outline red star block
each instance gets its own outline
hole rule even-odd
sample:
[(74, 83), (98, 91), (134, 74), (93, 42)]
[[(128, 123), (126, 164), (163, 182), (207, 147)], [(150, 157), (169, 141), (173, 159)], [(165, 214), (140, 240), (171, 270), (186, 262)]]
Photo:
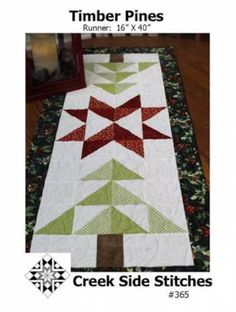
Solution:
[[(141, 107), (140, 96), (138, 95), (116, 108), (114, 108), (103, 102), (91, 96), (88, 109), (67, 109), (66, 112), (72, 116), (77, 118), (86, 123), (88, 110), (90, 110), (104, 118), (108, 119), (113, 122), (113, 124), (101, 130), (84, 141), (85, 132), (86, 127), (85, 125), (75, 130), (58, 140), (61, 141), (83, 141), (84, 140), (81, 157), (83, 158), (91, 154), (102, 147), (113, 141), (132, 151), (142, 157), (144, 157), (144, 147), (143, 140), (149, 139), (170, 139), (170, 137), (150, 127), (143, 123), (166, 108), (164, 107), (146, 107), (142, 108)], [(118, 120), (131, 114), (141, 108), (141, 110), (143, 135), (143, 139), (140, 138), (128, 130), (115, 123)]]

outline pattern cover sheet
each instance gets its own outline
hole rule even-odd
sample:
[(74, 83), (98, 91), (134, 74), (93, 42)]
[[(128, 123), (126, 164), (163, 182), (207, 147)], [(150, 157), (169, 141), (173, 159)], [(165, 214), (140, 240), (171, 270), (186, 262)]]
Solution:
[(193, 261), (178, 174), (163, 80), (158, 54), (136, 54), (131, 53), (123, 55), (122, 61), (112, 62), (109, 54), (93, 54), (84, 56), (87, 88), (67, 93), (62, 111), (36, 222), (31, 248), (31, 252), (71, 252), (72, 268), (103, 267), (111, 268), (141, 266), (146, 267), (169, 266), (192, 266)]

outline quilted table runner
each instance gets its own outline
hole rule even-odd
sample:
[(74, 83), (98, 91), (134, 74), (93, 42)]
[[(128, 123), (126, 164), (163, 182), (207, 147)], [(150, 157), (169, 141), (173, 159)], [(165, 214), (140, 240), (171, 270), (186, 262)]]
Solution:
[(108, 54), (89, 54), (84, 56), (87, 88), (67, 93), (65, 99), (58, 127), (38, 213), (30, 252), (71, 252), (72, 267), (77, 268), (115, 268), (140, 266), (145, 267), (172, 266), (193, 266), (193, 260), (176, 162), (175, 153), (162, 73), (158, 53), (124, 53), (121, 59), (115, 60)]

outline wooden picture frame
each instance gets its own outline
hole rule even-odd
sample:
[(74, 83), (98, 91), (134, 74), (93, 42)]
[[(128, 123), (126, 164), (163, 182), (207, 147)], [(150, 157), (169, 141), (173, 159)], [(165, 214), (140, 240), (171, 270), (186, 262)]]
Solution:
[[(32, 82), (32, 65), (26, 52), (26, 101), (32, 101), (39, 100), (47, 97), (51, 95), (65, 93), (73, 90), (80, 89), (86, 87), (84, 71), (83, 50), (81, 40), (81, 34), (71, 34), (71, 38), (72, 52), (73, 57), (75, 74), (73, 78), (66, 79), (62, 80), (54, 81), (47, 82), (43, 84), (35, 86)], [(63, 41), (59, 40), (59, 44), (63, 45)], [(60, 39), (59, 36), (64, 34), (57, 34)]]

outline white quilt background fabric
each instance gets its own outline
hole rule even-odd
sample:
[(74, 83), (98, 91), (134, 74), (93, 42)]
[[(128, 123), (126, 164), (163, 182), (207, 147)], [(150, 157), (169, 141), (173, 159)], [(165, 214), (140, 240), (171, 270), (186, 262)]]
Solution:
[[(182, 233), (123, 234), (124, 267), (139, 266), (149, 267), (158, 266), (186, 266), (193, 265), (193, 261), (178, 175), (174, 150), (173, 140), (144, 140), (145, 158), (141, 157), (132, 151), (113, 141), (97, 150), (81, 160), (83, 142), (61, 142), (57, 140), (85, 123), (63, 111), (60, 120), (36, 222), (35, 232), (81, 201), (107, 183), (107, 181), (81, 181), (85, 176), (96, 170), (110, 160), (114, 158), (128, 168), (141, 176), (144, 180), (118, 181), (118, 184), (137, 196), (146, 203), (155, 208), (167, 218), (186, 231)], [(109, 72), (111, 71), (96, 64), (95, 72), (86, 71), (87, 88), (67, 93), (63, 109), (87, 109), (91, 96), (116, 108), (135, 96), (140, 95), (142, 107), (167, 107), (164, 88), (158, 54), (124, 54), (124, 62), (134, 62), (136, 63), (126, 68), (126, 72), (136, 71), (137, 75), (132, 75), (121, 82), (135, 83), (135, 85), (118, 94), (111, 94), (93, 84), (98, 83), (108, 83), (108, 81), (95, 73), (96, 71)], [(71, 252), (71, 267), (96, 267), (97, 243), (97, 235), (40, 235), (34, 234), (32, 242), (31, 252)], [(110, 206), (105, 204), (104, 207), (99, 206), (83, 207), (79, 210), (75, 210), (73, 225), (74, 230), (81, 228), (95, 215)], [(166, 109), (144, 122), (150, 127), (172, 137), (168, 109)], [(92, 112), (88, 112), (85, 139), (110, 125), (112, 122)], [(117, 124), (138, 136), (142, 135), (139, 112), (135, 112), (119, 120)], [(144, 228), (148, 229), (147, 216), (144, 207), (140, 203), (134, 211), (132, 205), (125, 206), (125, 213)], [(85, 63), (101, 63), (110, 61), (110, 54), (102, 55), (95, 54), (83, 56)], [(138, 73), (136, 62), (156, 62), (156, 64)], [(116, 206), (122, 212), (123, 207)]]

